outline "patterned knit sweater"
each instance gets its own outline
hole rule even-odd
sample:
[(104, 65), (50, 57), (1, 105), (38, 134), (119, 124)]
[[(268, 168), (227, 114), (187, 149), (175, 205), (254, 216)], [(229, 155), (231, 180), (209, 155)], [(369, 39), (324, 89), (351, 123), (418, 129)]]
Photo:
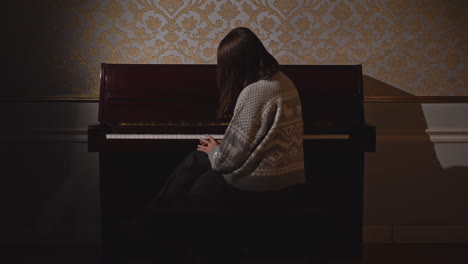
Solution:
[(224, 135), (222, 143), (211, 150), (208, 155), (212, 169), (222, 172), (227, 182), (240, 189), (255, 191), (279, 190), (289, 186), (305, 182), (303, 147), (303, 123), (300, 99), (295, 86), (291, 80), (281, 72), (277, 72), (274, 76), (266, 80), (261, 80), (249, 85), (243, 89), (237, 100), (231, 121)]

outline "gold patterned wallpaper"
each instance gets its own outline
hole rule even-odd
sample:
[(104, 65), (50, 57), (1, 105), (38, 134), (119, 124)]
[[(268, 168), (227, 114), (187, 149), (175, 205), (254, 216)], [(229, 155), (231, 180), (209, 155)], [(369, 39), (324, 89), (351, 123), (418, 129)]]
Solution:
[[(211, 64), (216, 63), (216, 49), (219, 42), (231, 28), (242, 26), (249, 27), (257, 34), (271, 53), (283, 64), (363, 64), (364, 74), (389, 86), (409, 94), (420, 96), (438, 96), (467, 95), (468, 58), (467, 1), (462, 0), (246, 0), (57, 0), (31, 1), (12, 7), (16, 38), (14, 57), (22, 58), (32, 71), (34, 86), (11, 85), (2, 94), (8, 96), (75, 98), (98, 98), (100, 63), (156, 63)], [(20, 75), (17, 67), (9, 71), (10, 76)]]

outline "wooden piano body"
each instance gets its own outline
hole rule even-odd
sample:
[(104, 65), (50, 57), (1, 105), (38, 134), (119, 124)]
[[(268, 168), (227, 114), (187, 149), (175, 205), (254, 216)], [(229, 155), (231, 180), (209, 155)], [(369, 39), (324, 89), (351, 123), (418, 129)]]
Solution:
[[(196, 148), (198, 135), (211, 134), (222, 135), (228, 124), (214, 120), (218, 98), (215, 65), (146, 65), (102, 64), (98, 123), (88, 128), (89, 152), (99, 152), (101, 200), (101, 227), (103, 247), (105, 258), (112, 259), (121, 238), (118, 232), (119, 223), (140, 213), (150, 202), (175, 166), (191, 151)], [(313, 193), (314, 201), (307, 201), (312, 206), (319, 207), (327, 212), (328, 236), (334, 254), (343, 257), (360, 258), (362, 243), (364, 152), (375, 151), (375, 127), (366, 125), (364, 120), (362, 74), (361, 65), (339, 66), (323, 66), (288, 65), (280, 67), (282, 71), (293, 80), (301, 96), (304, 124), (304, 148), (308, 190)]]

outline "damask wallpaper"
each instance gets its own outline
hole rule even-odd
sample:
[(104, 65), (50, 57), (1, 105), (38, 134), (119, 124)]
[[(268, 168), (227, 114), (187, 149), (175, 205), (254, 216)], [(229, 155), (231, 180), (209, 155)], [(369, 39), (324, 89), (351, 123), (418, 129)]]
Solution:
[[(257, 34), (271, 53), (283, 64), (362, 64), (366, 76), (409, 94), (421, 96), (454, 95), (468, 95), (467, 81), (468, 47), (467, 20), (468, 3), (463, 0), (226, 0), (48, 0), (44, 1), (27, 1), (11, 7), (13, 29), (10, 43), (15, 51), (8, 62), (14, 65), (6, 72), (15, 78), (21, 78), (19, 72), (29, 69), (35, 85), (10, 85), (2, 94), (8, 96), (39, 96), (63, 98), (98, 98), (100, 63), (156, 63), (211, 64), (216, 63), (216, 46), (230, 29), (240, 26), (249, 27)], [(20, 67), (16, 61), (19, 57), (24, 60)]]

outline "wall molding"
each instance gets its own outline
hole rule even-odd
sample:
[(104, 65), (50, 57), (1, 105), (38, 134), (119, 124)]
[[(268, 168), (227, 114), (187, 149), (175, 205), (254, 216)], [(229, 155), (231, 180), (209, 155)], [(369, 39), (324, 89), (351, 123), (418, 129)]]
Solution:
[(0, 131), (0, 142), (15, 142), (19, 143), (23, 142), (28, 143), (42, 143), (87, 143), (87, 131), (82, 129), (19, 129), (5, 129)]
[(19, 103), (24, 102), (39, 102), (37, 103), (46, 102), (58, 102), (56, 103), (65, 102), (95, 102), (93, 103), (99, 102), (99, 98), (95, 97), (71, 97), (63, 96), (65, 97), (53, 96), (39, 96), (35, 97), (0, 97), (0, 103), (10, 103), (15, 102)]
[[(411, 103), (468, 103), (468, 96), (364, 96), (364, 102), (395, 102), (402, 103), (400, 102)], [(0, 97), (0, 102), (99, 102), (99, 97), (84, 97), (62, 96), (37, 96), (35, 97)]]
[(414, 130), (381, 130), (377, 129), (377, 142), (421, 142), (444, 143), (468, 143), (468, 128), (461, 128), (457, 129), (436, 129)]
[(389, 226), (363, 226), (363, 239), (364, 243), (468, 243), (468, 226), (464, 225), (431, 226), (418, 226), (396, 225)]
[(467, 143), (468, 141), (468, 128), (461, 128), (459, 129), (426, 129), (426, 132), (429, 136), (432, 142), (441, 143)]
[(468, 103), (468, 96), (364, 96), (364, 102), (386, 102), (393, 103), (391, 102), (402, 103), (400, 102), (409, 103)]
[[(377, 142), (417, 142), (440, 143), (468, 143), (468, 128), (461, 128), (459, 129), (437, 129), (415, 130), (377, 130)], [(87, 143), (87, 133), (86, 129), (4, 129), (0, 131), (0, 142), (57, 142), (80, 143)]]

